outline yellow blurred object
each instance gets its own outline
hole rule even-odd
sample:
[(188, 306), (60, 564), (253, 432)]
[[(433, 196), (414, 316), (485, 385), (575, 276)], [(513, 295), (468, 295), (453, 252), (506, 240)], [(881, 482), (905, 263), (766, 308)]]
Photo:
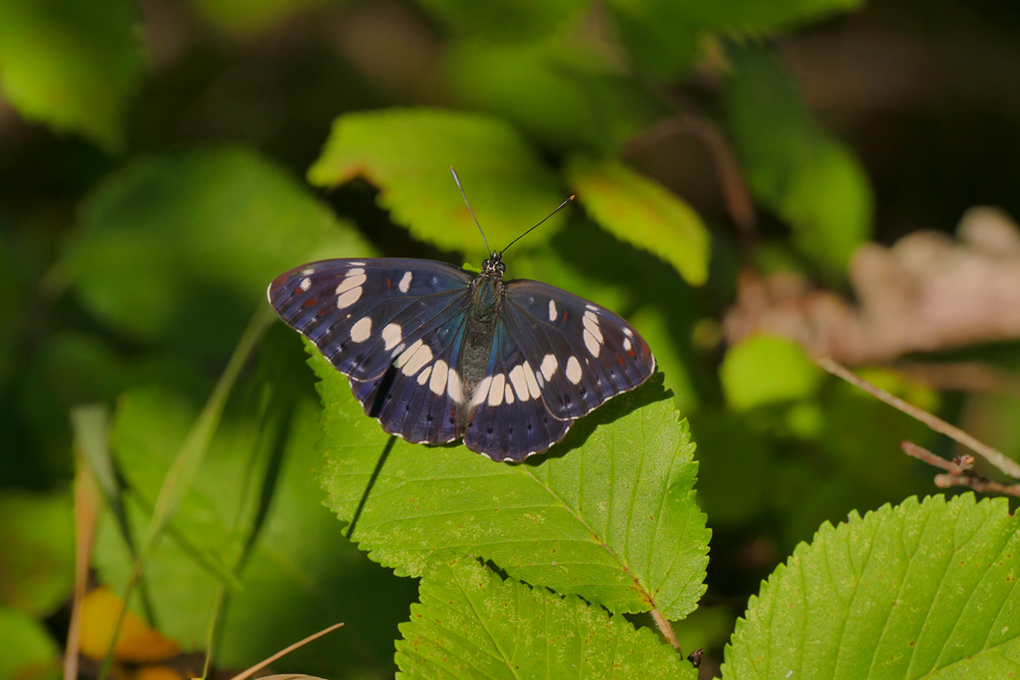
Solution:
[[(107, 587), (100, 587), (85, 594), (82, 604), (80, 653), (94, 659), (102, 659), (108, 650), (123, 604), (122, 600)], [(114, 653), (115, 660), (131, 662), (150, 662), (163, 660), (177, 655), (181, 651), (176, 643), (165, 638), (146, 624), (142, 619), (129, 610), (126, 614)], [(169, 676), (160, 675), (158, 680), (170, 680)]]
[(138, 669), (133, 676), (133, 680), (184, 680), (184, 677), (176, 670), (168, 666), (159, 665), (157, 666), (145, 666)]

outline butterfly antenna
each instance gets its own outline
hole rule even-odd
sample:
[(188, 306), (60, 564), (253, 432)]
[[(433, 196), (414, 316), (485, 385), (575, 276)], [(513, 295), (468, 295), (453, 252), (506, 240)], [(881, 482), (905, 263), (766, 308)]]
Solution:
[(451, 164), (450, 168), (456, 183), (461, 193), (465, 203), (481, 234), (490, 257), (491, 257), (492, 253), (491, 249), (489, 248), (487, 240), (478, 220), (473, 211), (469, 203), (459, 178), (453, 166)]
[(571, 201), (575, 200), (576, 195), (571, 195), (565, 200), (554, 210), (548, 215), (532, 227), (516, 238), (499, 252), (503, 253), (511, 246), (532, 231), (549, 219), (567, 205)]

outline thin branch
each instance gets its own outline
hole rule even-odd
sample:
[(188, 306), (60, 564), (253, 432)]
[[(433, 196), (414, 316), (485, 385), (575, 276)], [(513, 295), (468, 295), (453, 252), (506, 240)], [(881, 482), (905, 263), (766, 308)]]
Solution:
[(283, 656), (313, 641), (318, 638), (343, 626), (343, 623), (338, 623), (330, 626), (299, 641), (293, 644), (233, 677), (231, 680), (245, 680)]
[(956, 475), (947, 473), (936, 475), (934, 482), (940, 488), (950, 488), (956, 486), (964, 486), (981, 493), (995, 493), (1017, 497), (1020, 497), (1020, 484), (1005, 485), (991, 480), (970, 475)]
[(908, 441), (903, 441), (900, 446), (907, 454), (933, 466), (944, 470), (954, 475), (965, 474), (970, 465), (965, 466), (953, 461), (948, 461), (933, 453), (925, 448)]
[(985, 444), (962, 430), (874, 385), (853, 373), (842, 365), (828, 357), (823, 357), (815, 360), (821, 368), (839, 377), (908, 415), (924, 423), (933, 430), (947, 436), (976, 453), (1005, 474), (1015, 479), (1020, 479), (1020, 464), (997, 450)]
[(650, 613), (661, 633), (668, 643), (679, 653), (680, 651), (679, 644), (674, 632), (670, 623), (656, 607), (653, 607)]

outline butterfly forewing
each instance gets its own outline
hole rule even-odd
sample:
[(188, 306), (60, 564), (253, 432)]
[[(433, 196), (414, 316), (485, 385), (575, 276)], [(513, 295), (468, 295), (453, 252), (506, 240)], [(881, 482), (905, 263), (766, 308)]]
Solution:
[(412, 259), (380, 259), (358, 260), (337, 259), (314, 262), (281, 274), (268, 288), (269, 301), (284, 321), (310, 339), (339, 371), (358, 381), (368, 381), (381, 377), (406, 348), (449, 321), (452, 312), (463, 309), (471, 280), (470, 275), (445, 263)]

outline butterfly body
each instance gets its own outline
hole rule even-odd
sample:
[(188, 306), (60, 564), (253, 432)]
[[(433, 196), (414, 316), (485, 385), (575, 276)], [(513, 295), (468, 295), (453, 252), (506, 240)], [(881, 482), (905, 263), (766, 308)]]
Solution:
[(307, 264), (280, 275), (268, 288), (268, 299), (283, 320), (311, 340), (336, 369), (348, 376), (355, 396), (385, 430), (413, 442), (441, 444), (463, 437), (466, 446), (495, 460), (520, 461), (560, 441), (574, 421), (613, 396), (638, 386), (654, 372), (655, 361), (646, 343), (627, 322), (606, 309), (550, 285), (528, 280), (503, 281), (505, 269), (499, 253), (492, 255), (477, 276), (441, 262), (409, 259), (327, 260)]

